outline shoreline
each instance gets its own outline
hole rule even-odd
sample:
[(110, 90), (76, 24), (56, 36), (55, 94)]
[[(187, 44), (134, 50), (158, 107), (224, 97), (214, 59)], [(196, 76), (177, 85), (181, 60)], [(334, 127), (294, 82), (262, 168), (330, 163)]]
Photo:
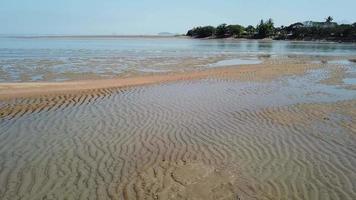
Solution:
[(32, 82), (10, 83), (0, 83), (0, 100), (6, 99), (10, 99), (22, 97), (30, 97), (48, 94), (60, 94), (67, 93), (80, 92), (94, 90), (98, 89), (115, 88), (119, 88), (154, 84), (167, 82), (171, 82), (185, 80), (189, 80), (207, 78), (208, 76), (218, 72), (222, 73), (227, 70), (231, 70), (230, 66), (229, 68), (210, 69), (201, 71), (182, 72), (164, 73), (157, 74), (151, 75), (140, 75), (132, 77), (124, 78), (98, 79), (77, 80), (73, 81), (55, 82)]
[(0, 35), (0, 38), (8, 38), (29, 39), (42, 39), (40, 38), (49, 39), (77, 39), (83, 38), (86, 39), (120, 39), (131, 38), (135, 38), (160, 39), (172, 38), (187, 39), (191, 39), (191, 38), (187, 36), (175, 35)]
[(228, 66), (210, 69), (184, 72), (173, 72), (144, 75), (140, 75), (132, 77), (123, 78), (101, 79), (90, 79), (70, 81), (60, 82), (32, 82), (10, 83), (0, 83), (0, 100), (31, 97), (43, 95), (55, 95), (89, 91), (93, 90), (113, 88), (121, 88), (171, 82), (187, 80), (195, 80), (213, 77), (221, 77), (231, 79), (235, 79), (243, 81), (265, 81), (277, 77), (288, 75), (294, 75), (306, 72), (308, 69), (320, 67), (320, 64), (311, 63), (309, 64), (265, 64), (260, 64), (242, 65), (232, 66)]
[[(296, 40), (286, 39), (281, 39), (265, 38), (261, 39), (255, 38), (237, 38), (233, 37), (221, 38), (211, 37), (201, 38), (197, 38), (186, 36), (183, 37), (188, 37), (188, 39), (192, 39), (195, 40), (195, 39), (202, 40), (212, 40), (239, 41), (254, 41), (269, 42), (276, 41), (295, 42), (299, 42), (304, 43), (302, 42), (308, 43), (312, 43), (331, 44), (336, 44), (340, 43), (349, 44), (356, 44), (356, 41), (347, 41), (329, 40), (300, 40), (294, 39)], [(178, 37), (179, 39), (179, 36)]]

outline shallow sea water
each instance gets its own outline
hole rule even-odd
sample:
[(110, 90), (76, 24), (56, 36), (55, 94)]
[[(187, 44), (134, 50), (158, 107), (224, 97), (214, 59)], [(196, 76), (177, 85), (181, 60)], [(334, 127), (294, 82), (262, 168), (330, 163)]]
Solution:
[(215, 64), (219, 66), (229, 64), (244, 64), (259, 63), (259, 56), (280, 56), (291, 55), (296, 56), (300, 55), (319, 56), (355, 56), (356, 44), (347, 44), (304, 42), (272, 41), (244, 40), (197, 40), (171, 37), (173, 38), (125, 37), (0, 37), (0, 82), (47, 81), (57, 81), (74, 80), (86, 78), (113, 78), (119, 76), (126, 76), (132, 73), (155, 73), (165, 71), (174, 71), (210, 68)]

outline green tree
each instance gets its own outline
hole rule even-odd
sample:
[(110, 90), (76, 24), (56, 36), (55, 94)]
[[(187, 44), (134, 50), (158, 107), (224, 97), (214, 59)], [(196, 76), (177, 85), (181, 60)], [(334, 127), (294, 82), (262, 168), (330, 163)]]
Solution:
[(186, 35), (191, 37), (200, 38), (210, 37), (214, 35), (215, 31), (215, 27), (211, 26), (202, 26), (204, 27), (199, 26), (201, 27), (196, 27), (188, 31)]
[(228, 25), (227, 28), (227, 30), (228, 28), (227, 33), (229, 36), (240, 37), (242, 36), (244, 29), (244, 27), (240, 25), (236, 24), (238, 25)]
[(325, 21), (327, 24), (331, 24), (332, 20), (333, 22), (333, 17), (329, 16), (325, 19)]
[(223, 38), (227, 36), (228, 36), (228, 29), (227, 24), (222, 24), (216, 27), (216, 30), (215, 34), (217, 38)]
[(255, 28), (251, 26), (244, 28), (240, 25), (230, 25), (222, 24), (215, 28), (211, 26), (196, 27), (188, 31), (186, 35), (197, 38), (210, 37), (215, 36), (218, 38), (222, 38), (234, 36), (235, 37), (260, 38), (273, 37), (273, 39), (278, 39), (282, 40), (286, 39), (299, 40), (324, 40), (344, 42), (356, 42), (356, 23), (350, 24), (338, 24), (333, 22), (333, 18), (330, 16), (325, 19), (325, 22), (309, 21), (301, 23), (300, 22), (292, 24), (288, 26), (283, 26), (275, 28), (272, 18), (266, 21), (261, 20), (259, 24)]
[(265, 23), (263, 20), (261, 20), (259, 25), (257, 25), (256, 30), (257, 30), (257, 34), (258, 38), (264, 38), (273, 36), (275, 28), (274, 29), (274, 24), (272, 19), (268, 19)]
[(254, 37), (256, 30), (254, 26), (250, 25), (246, 27), (245, 30), (246, 33), (248, 38), (250, 38)]

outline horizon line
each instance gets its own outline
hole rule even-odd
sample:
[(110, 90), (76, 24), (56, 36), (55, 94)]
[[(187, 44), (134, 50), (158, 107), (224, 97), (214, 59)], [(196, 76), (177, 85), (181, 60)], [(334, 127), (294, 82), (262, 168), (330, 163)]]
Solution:
[(111, 38), (130, 37), (170, 37), (185, 36), (185, 34), (0, 34), (0, 37), (15, 38), (72, 38), (70, 37), (75, 38), (81, 37), (79, 38), (95, 38), (99, 37), (104, 38)]

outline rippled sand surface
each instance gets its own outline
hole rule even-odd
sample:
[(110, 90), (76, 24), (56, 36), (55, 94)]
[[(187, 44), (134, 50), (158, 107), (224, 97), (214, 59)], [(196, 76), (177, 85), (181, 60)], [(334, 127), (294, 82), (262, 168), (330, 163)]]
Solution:
[(0, 101), (0, 199), (242, 199), (356, 199), (356, 92), (353, 87), (342, 82), (343, 78), (354, 77), (355, 65), (333, 65), (310, 69), (305, 72), (291, 70), (283, 76), (274, 76), (282, 70), (275, 68), (269, 73), (262, 75), (261, 71), (233, 73), (196, 80), (186, 80), (177, 82), (118, 89), (101, 89), (79, 94), (51, 95)]

